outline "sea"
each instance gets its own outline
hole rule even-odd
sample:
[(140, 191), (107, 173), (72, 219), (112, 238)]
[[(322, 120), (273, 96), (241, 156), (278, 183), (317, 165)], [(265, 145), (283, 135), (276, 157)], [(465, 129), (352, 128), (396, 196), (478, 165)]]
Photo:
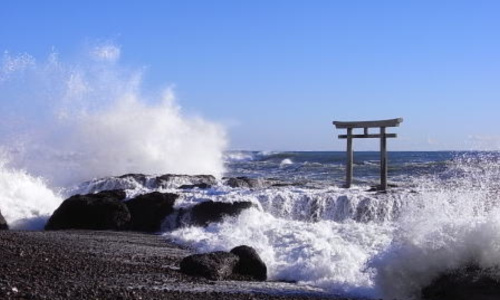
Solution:
[[(374, 189), (379, 183), (379, 152), (356, 152), (354, 158), (354, 180), (351, 189), (344, 188), (345, 172), (345, 152), (249, 151), (229, 151), (224, 153), (226, 171), (215, 186), (207, 189), (179, 189), (179, 185), (192, 183), (188, 178), (160, 187), (128, 181), (123, 182), (114, 177), (106, 177), (86, 182), (56, 193), (44, 184), (42, 179), (33, 177), (23, 172), (4, 169), (1, 175), (2, 201), (9, 197), (11, 203), (0, 207), (7, 220), (17, 229), (41, 229), (50, 214), (66, 196), (77, 193), (125, 187), (129, 197), (157, 190), (181, 194), (174, 207), (181, 209), (209, 200), (223, 202), (250, 201), (256, 205), (235, 217), (226, 217), (223, 222), (201, 227), (166, 228), (162, 234), (167, 240), (190, 247), (199, 252), (226, 251), (243, 244), (254, 247), (268, 266), (269, 280), (291, 282), (304, 286), (304, 291), (319, 291), (348, 297), (417, 299), (421, 289), (442, 272), (473, 262), (488, 268), (500, 263), (500, 215), (499, 206), (500, 152), (389, 152), (389, 189), (384, 192)], [(254, 178), (259, 184), (253, 187), (231, 187), (224, 183), (230, 177)], [(14, 204), (14, 199), (25, 203)], [(18, 193), (6, 195), (8, 191)]]
[[(206, 226), (165, 227), (160, 233), (166, 240), (190, 247), (197, 252), (228, 250), (243, 244), (254, 247), (267, 265), (269, 282), (292, 282), (304, 290), (343, 296), (376, 299), (417, 299), (421, 290), (444, 271), (473, 263), (485, 268), (500, 265), (500, 153), (494, 151), (388, 152), (389, 189), (385, 192), (372, 188), (379, 184), (379, 152), (354, 152), (354, 184), (348, 189), (343, 187), (345, 178), (345, 153), (325, 151), (227, 151), (229, 143), (225, 128), (216, 122), (183, 112), (172, 86), (153, 90), (142, 83), (143, 68), (135, 69), (119, 62), (120, 47), (111, 44), (89, 46), (81, 57), (65, 59), (55, 52), (41, 59), (26, 53), (3, 53), (0, 68), (0, 211), (13, 230), (41, 230), (54, 210), (68, 197), (75, 194), (117, 188), (125, 188), (128, 198), (154, 191), (179, 193), (175, 208), (181, 209), (206, 201), (232, 202), (249, 201), (256, 205), (240, 214)], [(167, 185), (157, 186), (144, 182), (128, 181), (118, 176), (138, 172), (149, 176), (168, 174), (213, 175), (217, 182), (209, 188), (179, 189), (180, 184), (191, 184), (189, 177), (178, 177)], [(252, 178), (257, 184), (252, 187), (230, 187), (225, 182), (232, 177)], [(400, 127), (397, 134), (405, 136), (405, 129)]]

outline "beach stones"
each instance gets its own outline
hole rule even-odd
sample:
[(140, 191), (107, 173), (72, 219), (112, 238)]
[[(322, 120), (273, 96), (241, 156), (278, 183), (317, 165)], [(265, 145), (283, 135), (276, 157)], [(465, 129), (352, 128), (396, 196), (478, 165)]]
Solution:
[(0, 230), (8, 230), (9, 228), (7, 223), (0, 211)]
[(131, 216), (131, 220), (129, 226), (130, 230), (149, 232), (155, 232), (160, 230), (164, 218), (173, 212), (173, 207), (175, 200), (179, 197), (177, 194), (155, 192), (138, 196), (130, 200), (125, 202)]
[(254, 281), (265, 281), (267, 278), (267, 267), (258, 254), (256, 250), (248, 246), (243, 245), (234, 248), (229, 252), (220, 251), (209, 253), (191, 255), (186, 257), (181, 261), (180, 268), (181, 272), (189, 275), (206, 278), (210, 280), (226, 280), (228, 279)]
[(244, 245), (233, 248), (230, 252), (238, 256), (239, 260), (235, 268), (234, 272), (244, 276), (248, 276), (250, 280), (261, 281), (265, 281), (267, 278), (267, 267), (260, 257), (256, 250), (249, 246)]
[(189, 275), (203, 277), (212, 280), (221, 280), (228, 279), (232, 274), (235, 267), (239, 260), (238, 256), (227, 252), (219, 251), (210, 253), (190, 255), (182, 260), (180, 266), (181, 272)]
[(484, 269), (474, 265), (471, 265), (464, 268), (454, 269), (442, 274), (432, 281), (429, 285), (422, 289), (422, 299), (433, 300), (493, 300), (500, 299), (500, 278), (494, 274), (498, 274), (498, 269)]
[(48, 230), (73, 229), (113, 230), (118, 230), (126, 228), (131, 218), (130, 213), (127, 207), (122, 201), (126, 196), (124, 190), (112, 190), (100, 192), (96, 194), (80, 195), (75, 195), (65, 200), (53, 214), (48, 221), (45, 227)]
[(198, 204), (194, 206), (191, 210), (191, 219), (190, 223), (194, 225), (205, 226), (213, 222), (220, 222), (224, 217), (229, 216), (236, 216), (240, 214), (244, 210), (249, 208), (253, 206), (253, 203), (244, 201), (240, 202), (227, 203), (223, 202), (206, 201)]

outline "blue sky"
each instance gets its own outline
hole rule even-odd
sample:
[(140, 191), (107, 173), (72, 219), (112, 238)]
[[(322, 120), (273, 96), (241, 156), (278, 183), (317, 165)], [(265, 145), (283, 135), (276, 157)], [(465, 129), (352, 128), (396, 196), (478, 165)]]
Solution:
[[(101, 41), (114, 43), (121, 48), (121, 63), (134, 68), (145, 68), (145, 89), (154, 89), (160, 86), (174, 85), (178, 100), (186, 114), (199, 115), (227, 126), (231, 149), (280, 150), (344, 150), (344, 141), (336, 138), (338, 133), (330, 123), (334, 120), (364, 120), (403, 117), (402, 127), (392, 130), (400, 136), (390, 141), (389, 150), (439, 150), (500, 149), (500, 17), (500, 1), (258, 1), (183, 0), (175, 1), (45, 1), (3, 0), (0, 4), (0, 50), (12, 53), (27, 53), (43, 59), (54, 49), (65, 59), (69, 60), (88, 44)], [(361, 141), (356, 149), (377, 149), (378, 141)]]

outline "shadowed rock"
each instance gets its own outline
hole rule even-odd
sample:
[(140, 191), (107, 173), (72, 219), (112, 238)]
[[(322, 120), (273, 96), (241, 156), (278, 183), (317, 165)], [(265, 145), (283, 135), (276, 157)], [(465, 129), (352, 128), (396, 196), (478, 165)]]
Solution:
[(160, 188), (178, 188), (182, 186), (190, 185), (195, 186), (204, 186), (202, 185), (211, 186), (216, 185), (217, 182), (215, 177), (211, 175), (183, 175), (165, 174), (167, 175), (162, 175), (155, 178), (155, 187)]
[(191, 219), (190, 223), (194, 225), (205, 226), (213, 222), (220, 222), (224, 217), (229, 216), (236, 216), (240, 214), (244, 209), (248, 209), (254, 205), (250, 202), (241, 202), (227, 203), (210, 201), (206, 201), (198, 204), (194, 206), (191, 210)]
[(173, 206), (176, 199), (180, 196), (170, 193), (164, 193), (155, 192), (138, 196), (130, 200), (125, 202), (127, 207), (130, 212), (131, 218), (129, 229), (138, 231), (153, 232), (159, 231), (161, 229), (161, 225), (164, 218), (173, 212)]
[(9, 228), (7, 223), (0, 211), (0, 230), (8, 230)]
[(192, 189), (196, 188), (201, 189), (207, 189), (212, 187), (212, 186), (206, 183), (201, 183), (199, 184), (183, 185), (178, 188), (181, 189)]
[(500, 278), (494, 275), (500, 271), (497, 268), (493, 269), (483, 269), (475, 265), (471, 265), (464, 268), (451, 270), (438, 276), (430, 285), (422, 289), (422, 299), (435, 300), (495, 300), (500, 299)]
[(128, 209), (122, 201), (126, 196), (124, 190), (113, 190), (109, 191), (104, 191), (96, 194), (80, 195), (75, 195), (65, 200), (53, 214), (48, 221), (45, 227), (46, 230), (73, 229), (113, 230), (118, 230), (126, 228), (130, 220), (130, 214)]
[(233, 248), (230, 252), (238, 256), (239, 260), (233, 272), (243, 275), (247, 280), (264, 281), (267, 279), (267, 267), (260, 257), (256, 250), (249, 246), (244, 245)]
[(222, 280), (227, 279), (231, 276), (236, 265), (239, 259), (237, 255), (231, 253), (219, 251), (220, 252), (215, 252), (203, 254), (198, 254), (187, 256), (181, 261), (180, 268), (181, 272), (189, 275), (203, 277), (212, 280)]

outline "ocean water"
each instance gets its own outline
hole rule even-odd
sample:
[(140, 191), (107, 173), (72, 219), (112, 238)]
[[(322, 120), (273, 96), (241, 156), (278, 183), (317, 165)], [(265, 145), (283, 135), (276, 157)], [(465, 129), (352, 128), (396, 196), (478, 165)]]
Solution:
[[(445, 270), (473, 263), (486, 267), (500, 265), (500, 154), (496, 152), (389, 152), (389, 182), (393, 187), (386, 193), (371, 191), (371, 187), (378, 184), (378, 152), (355, 152), (354, 185), (349, 189), (342, 188), (345, 173), (344, 152), (319, 152), (225, 151), (227, 143), (225, 129), (215, 122), (184, 113), (177, 102), (174, 91), (167, 86), (154, 92), (144, 89), (141, 71), (120, 64), (120, 48), (114, 45), (97, 45), (83, 51), (84, 55), (69, 62), (54, 53), (41, 60), (25, 53), (17, 54), (3, 53), (0, 69), (0, 210), (13, 229), (42, 229), (49, 216), (71, 194), (123, 187), (129, 197), (157, 190), (181, 194), (175, 208), (186, 208), (207, 200), (226, 202), (249, 201), (256, 205), (238, 216), (204, 227), (173, 228), (167, 217), (163, 233), (165, 238), (191, 247), (200, 252), (229, 249), (242, 244), (250, 245), (258, 251), (268, 266), (269, 280), (296, 282), (306, 290), (321, 291), (338, 295), (391, 299), (417, 299), (421, 288)], [(151, 180), (140, 181), (116, 177), (128, 173), (141, 173), (150, 176), (166, 174), (213, 174), (218, 181), (210, 189), (179, 190), (180, 185), (193, 183), (191, 177), (176, 177), (166, 184), (157, 187)], [(255, 178), (260, 185), (253, 188), (232, 188), (226, 185), (224, 177), (240, 177)]]
[(349, 189), (343, 188), (345, 154), (340, 152), (227, 152), (227, 176), (245, 176), (272, 181), (275, 186), (250, 189), (221, 187), (195, 191), (184, 196), (177, 206), (185, 206), (201, 201), (251, 201), (258, 207), (245, 211), (239, 216), (205, 228), (187, 227), (168, 232), (165, 236), (179, 243), (191, 246), (200, 251), (228, 250), (240, 244), (247, 244), (256, 248), (268, 265), (270, 278), (274, 280), (296, 281), (307, 286), (318, 287), (332, 293), (348, 296), (391, 299), (418, 299), (420, 290), (441, 272), (473, 262), (485, 267), (500, 264), (499, 164), (500, 154), (493, 152), (389, 152), (389, 182), (394, 186), (386, 193), (370, 191), (370, 187), (378, 184), (378, 152), (355, 153), (354, 186)]

